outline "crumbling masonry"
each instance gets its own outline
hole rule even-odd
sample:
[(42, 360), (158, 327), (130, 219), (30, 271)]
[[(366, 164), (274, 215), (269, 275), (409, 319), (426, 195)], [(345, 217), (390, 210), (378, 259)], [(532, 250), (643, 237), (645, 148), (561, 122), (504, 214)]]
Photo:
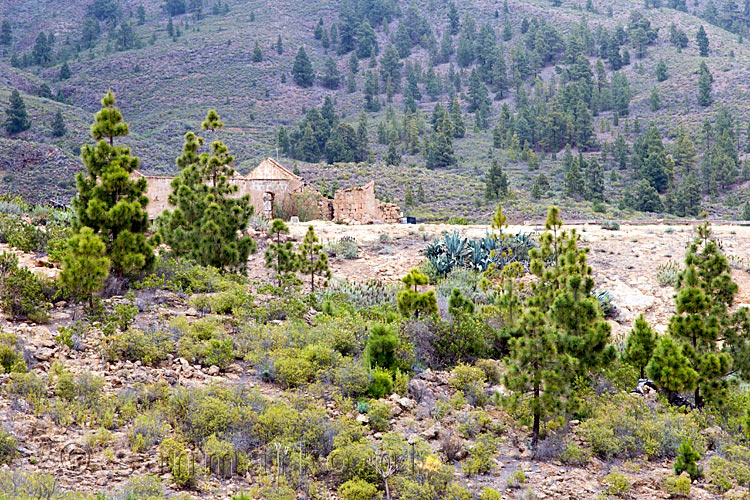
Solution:
[[(400, 223), (403, 217), (400, 208), (394, 204), (381, 202), (375, 197), (374, 180), (364, 186), (336, 191), (333, 199), (325, 198), (316, 190), (306, 184), (304, 180), (287, 169), (274, 159), (267, 158), (245, 176), (237, 176), (230, 181), (239, 188), (235, 196), (249, 195), (256, 214), (261, 214), (267, 218), (297, 216), (308, 220), (321, 219), (351, 224)], [(150, 201), (147, 210), (150, 218), (154, 219), (170, 207), (168, 201), (173, 177), (155, 176), (145, 176), (139, 172), (135, 172), (133, 177), (145, 177), (148, 183), (147, 194)]]

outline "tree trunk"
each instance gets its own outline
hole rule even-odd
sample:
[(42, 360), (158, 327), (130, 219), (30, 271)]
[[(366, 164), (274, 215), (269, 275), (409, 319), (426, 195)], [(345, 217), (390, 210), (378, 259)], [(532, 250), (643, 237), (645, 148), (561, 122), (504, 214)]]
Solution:
[(534, 402), (535, 402), (533, 426), (532, 431), (532, 445), (536, 445), (539, 439), (540, 429), (540, 421), (541, 413), (538, 402), (540, 395), (540, 391), (538, 383), (535, 383), (534, 388)]

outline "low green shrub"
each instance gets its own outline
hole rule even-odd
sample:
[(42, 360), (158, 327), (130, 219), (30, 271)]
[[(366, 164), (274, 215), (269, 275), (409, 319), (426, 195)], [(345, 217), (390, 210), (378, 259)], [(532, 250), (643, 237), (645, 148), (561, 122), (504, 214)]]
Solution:
[(681, 271), (680, 266), (675, 262), (670, 260), (666, 263), (657, 265), (656, 274), (657, 281), (661, 287), (671, 286), (672, 287), (676, 286), (679, 274)]
[(495, 459), (497, 452), (497, 442), (494, 436), (489, 433), (482, 433), (475, 441), (469, 450), (469, 456), (464, 465), (463, 470), (467, 476), (471, 476), (479, 474), (485, 474), (491, 472), (495, 466)]
[(606, 494), (620, 497), (624, 496), (631, 488), (631, 483), (629, 477), (616, 468), (613, 468), (603, 480), (605, 487)]
[(37, 413), (47, 405), (47, 384), (34, 372), (23, 373), (17, 372), (13, 372), (6, 386), (7, 394), (22, 397)]
[(172, 479), (175, 484), (181, 487), (191, 487), (195, 486), (203, 471), (197, 464), (195, 459), (188, 452), (183, 444), (171, 438), (168, 438), (163, 440), (159, 447), (159, 454), (161, 462), (166, 464), (172, 475)]
[(27, 268), (18, 266), (18, 258), (5, 252), (0, 255), (0, 309), (7, 314), (15, 321), (22, 321), (26, 320), (38, 323), (44, 323), (48, 320), (49, 298), (52, 294), (51, 287), (44, 281)]
[(132, 328), (124, 332), (117, 332), (104, 338), (102, 351), (105, 358), (112, 361), (124, 360), (139, 361), (146, 365), (151, 365), (167, 359), (168, 355), (175, 351), (175, 344), (170, 333), (162, 330), (143, 331), (136, 328)]
[(278, 357), (274, 364), (276, 375), (276, 381), (288, 388), (292, 388), (301, 386), (310, 382), (314, 375), (314, 367), (312, 363), (304, 358), (292, 355)]
[(601, 223), (601, 228), (607, 230), (616, 231), (620, 229), (620, 226), (618, 222), (614, 221), (605, 221)]
[(338, 489), (338, 493), (342, 500), (373, 500), (378, 495), (378, 490), (375, 485), (366, 481), (359, 479), (351, 479), (342, 484)]
[(526, 476), (523, 470), (519, 469), (514, 471), (511, 475), (506, 481), (508, 488), (513, 489), (519, 489), (524, 483), (526, 479)]
[(368, 411), (369, 425), (373, 431), (380, 432), (385, 432), (390, 428), (391, 410), (390, 404), (380, 401), (372, 401)]
[(27, 367), (20, 349), (20, 344), (17, 337), (11, 333), (0, 332), (0, 371), (3, 373), (21, 373), (26, 372)]
[(234, 341), (226, 334), (223, 324), (218, 318), (206, 317), (190, 323), (183, 317), (176, 317), (170, 323), (170, 330), (173, 336), (177, 337), (177, 354), (192, 363), (200, 363), (207, 366), (215, 365), (223, 369), (230, 365), (235, 358)]
[(393, 393), (393, 381), (391, 373), (387, 370), (376, 368), (371, 372), (371, 380), (368, 388), (368, 392), (373, 398), (380, 399)]
[(706, 476), (707, 480), (721, 492), (725, 492), (731, 489), (735, 486), (741, 486), (746, 487), (750, 486), (750, 449), (744, 446), (734, 445), (722, 450), (724, 456), (714, 456), (709, 459), (708, 470)]
[(664, 487), (666, 492), (673, 497), (689, 497), (691, 488), (691, 480), (687, 474), (682, 474), (679, 476), (673, 476), (671, 475), (666, 478)]
[(595, 454), (602, 458), (620, 457), (625, 458), (633, 458), (645, 455), (650, 459), (675, 457), (684, 438), (692, 439), (693, 445), (702, 453), (705, 449), (705, 440), (700, 435), (699, 415), (695, 413), (681, 413), (671, 408), (663, 409), (657, 408), (641, 397), (625, 394), (618, 394), (595, 400), (593, 410), (594, 416), (581, 424), (580, 433), (588, 443)]
[(129, 432), (128, 437), (129, 442), (134, 452), (139, 453), (148, 450), (153, 446), (161, 442), (168, 431), (169, 427), (164, 421), (160, 415), (152, 412), (152, 413), (137, 416)]
[(9, 464), (14, 460), (17, 454), (17, 448), (18, 444), (16, 439), (11, 435), (3, 430), (0, 430), (0, 465)]

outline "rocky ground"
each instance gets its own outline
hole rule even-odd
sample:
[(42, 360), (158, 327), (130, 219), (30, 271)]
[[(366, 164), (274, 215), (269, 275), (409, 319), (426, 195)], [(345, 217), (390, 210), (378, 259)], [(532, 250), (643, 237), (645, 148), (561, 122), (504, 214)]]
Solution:
[[(619, 231), (609, 231), (593, 225), (575, 227), (591, 250), (590, 262), (594, 269), (598, 288), (610, 291), (618, 311), (613, 323), (615, 335), (622, 338), (638, 314), (643, 313), (657, 329), (663, 332), (672, 309), (672, 287), (660, 287), (656, 278), (658, 267), (673, 259), (680, 264), (693, 229), (683, 225), (623, 226)], [(23, 400), (0, 397), (0, 426), (18, 437), (21, 455), (13, 468), (54, 473), (63, 486), (89, 491), (115, 488), (135, 474), (151, 473), (161, 475), (168, 484), (169, 474), (161, 468), (155, 450), (135, 454), (128, 445), (127, 430), (114, 431), (111, 456), (87, 447), (86, 439), (95, 429), (57, 426), (48, 415), (35, 416)], [(111, 394), (140, 382), (164, 381), (168, 384), (204, 385), (213, 381), (257, 387), (268, 396), (280, 395), (279, 387), (262, 382), (256, 371), (239, 360), (220, 373), (217, 367), (201, 367), (173, 357), (155, 367), (142, 366), (139, 362), (103, 362), (99, 353), (100, 332), (86, 339), (87, 349), (81, 353), (60, 345), (55, 339), (59, 327), (72, 324), (78, 312), (68, 304), (58, 302), (52, 312), (50, 325), (11, 323), (0, 317), (0, 330), (14, 333), (22, 339), (30, 366), (41, 375), (47, 373), (55, 360), (61, 360), (74, 374), (89, 371), (106, 379), (105, 390)], [(629, 498), (648, 499), (667, 497), (660, 485), (671, 470), (672, 462), (603, 462), (594, 458), (586, 467), (569, 467), (556, 462), (533, 462), (523, 432), (512, 428), (501, 413), (489, 409), (490, 417), (505, 428), (495, 470), (491, 475), (472, 478), (473, 483), (499, 488), (506, 499), (523, 498), (527, 487), (534, 491), (537, 499), (580, 500), (596, 499), (603, 490), (602, 479), (615, 466), (622, 467), (634, 481)], [(352, 280), (380, 279), (396, 281), (422, 260), (420, 251), (429, 240), (445, 231), (457, 230), (468, 237), (484, 236), (487, 226), (390, 225), (372, 226), (344, 226), (316, 221), (314, 227), (322, 242), (352, 235), (360, 245), (359, 259), (331, 261), (334, 274)], [(439, 422), (431, 417), (433, 402), (451, 397), (447, 373), (427, 371), (411, 380), (408, 397), (391, 396), (394, 414), (391, 426), (407, 435), (421, 435), (437, 450), (453, 432), (451, 420)], [(138, 326), (165, 321), (176, 315), (198, 316), (198, 312), (187, 305), (185, 299), (168, 291), (137, 293)], [(734, 277), (740, 285), (739, 303), (750, 303), (750, 277), (744, 255), (750, 244), (750, 226), (714, 226), (727, 254), (738, 257)], [(213, 477), (201, 497), (223, 499), (246, 484), (236, 478), (224, 481)], [(527, 479), (523, 490), (506, 489), (506, 479), (518, 469), (525, 471)], [(23, 255), (22, 262), (47, 276), (52, 271), (46, 262)], [(264, 277), (261, 241), (259, 253), (252, 257), (250, 276)], [(695, 484), (690, 497), (696, 499), (720, 498)], [(293, 239), (301, 240), (308, 224), (296, 224), (291, 227)], [(509, 231), (537, 232), (543, 228), (529, 225), (509, 227)], [(0, 375), (0, 386), (4, 385), (9, 375)], [(328, 411), (336, 417), (335, 405), (331, 403)]]

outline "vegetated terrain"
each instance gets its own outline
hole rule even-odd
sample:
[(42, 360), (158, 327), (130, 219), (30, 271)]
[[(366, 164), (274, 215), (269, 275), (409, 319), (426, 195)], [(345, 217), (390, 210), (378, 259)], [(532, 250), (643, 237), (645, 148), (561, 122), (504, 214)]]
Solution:
[[(643, 212), (690, 217), (705, 209), (714, 217), (738, 219), (747, 197), (743, 169), (747, 140), (747, 70), (750, 51), (743, 40), (742, 2), (690, 2), (683, 13), (679, 1), (635, 6), (630, 1), (590, 2), (507, 1), (502, 4), (474, 1), (455, 4), (456, 24), (451, 28), (451, 2), (374, 2), (351, 6), (345, 3), (230, 1), (176, 2), (172, 17), (163, 1), (126, 3), (82, 1), (23, 1), (0, 5), (0, 19), (9, 21), (11, 41), (0, 48), (0, 106), (6, 107), (12, 89), (20, 90), (28, 108), (32, 128), (3, 138), (0, 165), (4, 190), (39, 200), (64, 204), (75, 188), (67, 173), (75, 167), (88, 122), (104, 90), (113, 89), (131, 127), (129, 142), (146, 173), (174, 173), (183, 133), (197, 129), (207, 109), (215, 108), (227, 123), (220, 135), (236, 156), (239, 171), (247, 171), (265, 156), (279, 156), (325, 193), (377, 178), (379, 198), (400, 203), (411, 216), (445, 220), (453, 214), (481, 220), (491, 213), (495, 197), (505, 198), (506, 210), (516, 218), (541, 217), (548, 202), (555, 202), (572, 218), (641, 218)], [(465, 135), (441, 143), (446, 127), (432, 122), (436, 103), (449, 110), (455, 96), (460, 107)], [(661, 134), (666, 154), (659, 152), (656, 176), (639, 141), (654, 142), (646, 133), (653, 124)], [(310, 58), (315, 77), (310, 88), (296, 83), (293, 67), (301, 46)], [(698, 105), (699, 66), (704, 61), (713, 79), (709, 103)], [(508, 178), (509, 188), (493, 189), (488, 199), (486, 185), (494, 159)], [(364, 113), (367, 144), (352, 155), (352, 129), (337, 129), (336, 123), (351, 123), (359, 141), (360, 113)], [(677, 142), (681, 126), (698, 155), (685, 166)], [(307, 112), (329, 97), (334, 111), (323, 125)], [(304, 150), (303, 117), (315, 126), (316, 150)], [(608, 39), (617, 39), (617, 52), (631, 61), (615, 71)], [(53, 139), (51, 121), (60, 110), (68, 133)], [(700, 57), (696, 34), (703, 25), (709, 41), (708, 57)], [(584, 153), (576, 167), (563, 156), (564, 144)], [(54, 34), (47, 51), (37, 48), (40, 33)], [(713, 152), (724, 130), (730, 134), (720, 147), (733, 164)], [(294, 143), (287, 148), (277, 140), (283, 126)], [(670, 25), (687, 40), (686, 48), (677, 47)], [(666, 80), (657, 81), (657, 64), (666, 63)], [(368, 18), (373, 34), (361, 35), (363, 18)], [(63, 62), (70, 68), (70, 78), (59, 79)], [(658, 193), (659, 203), (641, 181), (646, 179)], [(550, 185), (532, 189), (542, 173)], [(647, 24), (635, 22), (632, 12), (641, 12)], [(387, 59), (389, 45), (396, 49), (397, 60)], [(325, 146), (330, 134), (338, 139), (328, 151)], [(379, 83), (368, 90), (369, 71)], [(618, 135), (625, 141), (624, 151), (615, 147)], [(359, 54), (356, 73), (351, 72), (353, 56)], [(348, 45), (339, 31), (353, 32)], [(603, 61), (604, 74), (598, 74), (597, 60)], [(502, 106), (515, 115), (509, 122)], [(705, 122), (715, 125), (707, 136)], [(724, 109), (729, 123), (718, 115)]]
[[(686, 247), (697, 235), (691, 225), (611, 226), (565, 226), (580, 235), (579, 246), (588, 248), (597, 293), (608, 292), (594, 303), (599, 322), (606, 313), (616, 357), (562, 390), (544, 386), (562, 405), (546, 407), (540, 442), (531, 443), (531, 403), (512, 383), (516, 362), (503, 339), (512, 331), (512, 289), (491, 270), (482, 274), (463, 261), (445, 275), (436, 274), (427, 247), (459, 236), (473, 241), (498, 232), (489, 226), (423, 225), (340, 226), (326, 221), (313, 223), (333, 272), (328, 285), (311, 294), (308, 284), (275, 288), (276, 275), (261, 256), (276, 240), (259, 220), (255, 222), (259, 253), (250, 258), (246, 277), (170, 257), (165, 249), (155, 271), (131, 282), (127, 294), (115, 279), (93, 309), (67, 300), (56, 270), (58, 227), (66, 227), (65, 213), (4, 201), (2, 235), (13, 243), (1, 246), (2, 363), (0, 409), (0, 498), (189, 499), (397, 498), (408, 499), (745, 498), (748, 494), (748, 395), (737, 374), (729, 376), (726, 395), (700, 410), (670, 405), (666, 396), (648, 388), (636, 395), (638, 361), (626, 361), (633, 323), (641, 313), (660, 336), (669, 333), (678, 274), (684, 270)], [(739, 284), (733, 307), (750, 301), (750, 273), (744, 252), (750, 233), (745, 226), (716, 226), (711, 229), (727, 258), (732, 280)], [(418, 291), (435, 290), (435, 317), (417, 316), (400, 306), (401, 277), (416, 268), (430, 275), (431, 284)], [(505, 227), (506, 239), (531, 234), (530, 246), (536, 247), (545, 228), (533, 225)], [(45, 222), (49, 235), (23, 238), (11, 221)], [(291, 225), (288, 241), (299, 248), (308, 225)], [(695, 479), (674, 473), (681, 460), (695, 460)], [(527, 303), (531, 276), (524, 274), (516, 283)], [(24, 277), (24, 288), (16, 288), (23, 269), (30, 269), (41, 278)], [(20, 268), (8, 264), (8, 254), (20, 257)], [(685, 442), (698, 456), (685, 459)], [(519, 250), (514, 262), (528, 262)], [(33, 291), (36, 281), (48, 290)], [(28, 302), (13, 299), (19, 291)]]

